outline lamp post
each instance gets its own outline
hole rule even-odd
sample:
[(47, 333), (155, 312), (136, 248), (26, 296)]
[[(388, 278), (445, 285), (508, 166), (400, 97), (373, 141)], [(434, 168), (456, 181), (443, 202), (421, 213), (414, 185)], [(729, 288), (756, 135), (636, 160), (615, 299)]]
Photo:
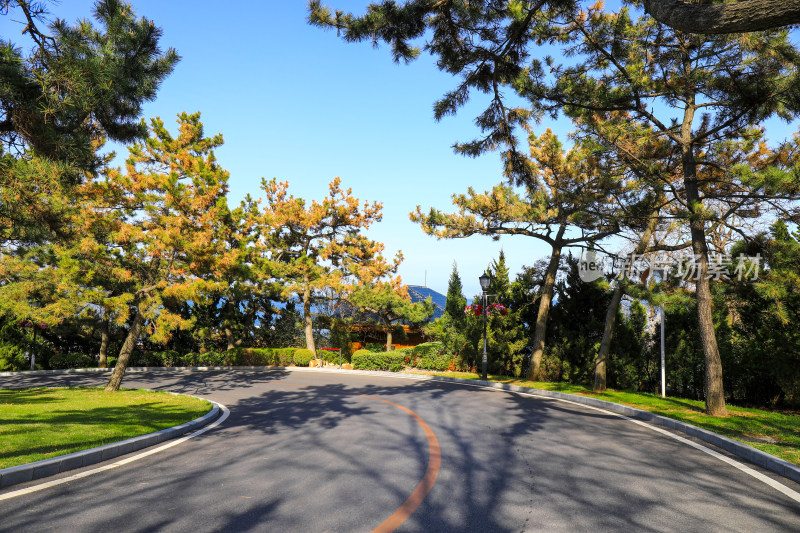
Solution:
[(482, 380), (487, 380), (487, 321), (486, 317), (487, 313), (487, 293), (490, 282), (490, 277), (485, 273), (479, 277), (480, 284), (482, 291), (482, 295), (483, 303), (482, 301), (483, 327), (483, 344), (482, 367)]

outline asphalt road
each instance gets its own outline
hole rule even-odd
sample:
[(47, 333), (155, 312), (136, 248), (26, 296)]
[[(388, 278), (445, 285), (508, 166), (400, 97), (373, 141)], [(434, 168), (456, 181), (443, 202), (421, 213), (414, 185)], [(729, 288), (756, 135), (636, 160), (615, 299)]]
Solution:
[[(231, 415), (220, 426), (181, 444), (128, 465), (0, 502), (0, 531), (18, 532), (37, 531), (80, 532), (107, 531), (267, 531), (271, 532), (372, 531), (400, 508), (430, 471), (431, 438), (424, 431), (425, 423), (432, 431), (441, 451), (441, 464), (431, 490), (397, 531), (592, 531), (800, 531), (800, 504), (768, 485), (711, 456), (633, 422), (575, 404), (438, 382), (321, 372), (295, 372), (275, 369), (261, 371), (128, 373), (123, 385), (195, 394), (228, 406)], [(0, 388), (34, 385), (101, 385), (106, 380), (102, 375), (0, 377)], [(5, 489), (0, 495), (38, 484), (34, 482)], [(800, 493), (799, 485), (782, 478), (781, 483)]]

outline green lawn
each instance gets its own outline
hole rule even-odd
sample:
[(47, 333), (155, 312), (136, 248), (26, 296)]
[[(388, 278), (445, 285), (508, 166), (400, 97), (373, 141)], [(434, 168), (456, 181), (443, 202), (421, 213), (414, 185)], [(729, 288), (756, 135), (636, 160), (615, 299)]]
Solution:
[[(594, 394), (589, 387), (564, 383), (534, 382), (502, 376), (489, 375), (489, 381), (592, 397), (637, 408), (688, 423), (746, 443), (758, 449), (792, 463), (800, 466), (800, 413), (794, 412), (770, 411), (737, 407), (728, 404), (728, 416), (722, 419), (705, 415), (703, 402), (677, 398), (662, 398), (658, 395), (611, 390), (601, 394)], [(472, 379), (479, 379), (479, 374), (462, 372), (421, 372), (425, 374)]]
[(204, 400), (161, 392), (138, 390), (122, 390), (115, 393), (107, 393), (98, 388), (37, 388), (39, 389), (10, 390), (0, 389), (0, 469), (53, 457), (111, 443), (171, 427), (195, 419), (211, 410), (211, 403)]

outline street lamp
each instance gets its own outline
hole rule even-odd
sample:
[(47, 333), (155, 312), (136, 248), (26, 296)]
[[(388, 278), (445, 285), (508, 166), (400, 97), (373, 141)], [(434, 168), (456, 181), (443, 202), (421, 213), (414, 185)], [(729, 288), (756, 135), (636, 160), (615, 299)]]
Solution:
[(479, 277), (480, 286), (482, 290), (483, 306), (482, 304), (483, 324), (483, 345), (482, 368), (482, 380), (487, 380), (487, 321), (486, 317), (487, 313), (487, 292), (492, 278), (485, 273)]

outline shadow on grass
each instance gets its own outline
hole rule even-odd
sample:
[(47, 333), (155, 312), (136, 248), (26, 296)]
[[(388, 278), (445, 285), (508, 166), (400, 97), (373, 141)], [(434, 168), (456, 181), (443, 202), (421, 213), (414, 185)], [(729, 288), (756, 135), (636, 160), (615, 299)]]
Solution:
[[(61, 455), (119, 441), (168, 428), (194, 419), (203, 413), (188, 412), (179, 405), (162, 404), (157, 402), (144, 402), (132, 406), (99, 406), (86, 409), (59, 409), (22, 418), (0, 417), (0, 435), (4, 441), (0, 451), (0, 460), (35, 456), (40, 454), (54, 456)], [(45, 426), (43, 432), (35, 431), (31, 426)], [(42, 438), (54, 439), (53, 443), (41, 443)], [(30, 459), (19, 464), (39, 459)]]
[(11, 406), (61, 402), (66, 401), (62, 398), (58, 398), (54, 395), (50, 395), (45, 393), (48, 389), (36, 388), (38, 389), (30, 389), (18, 390), (10, 389), (0, 390), (0, 404), (13, 405)]

